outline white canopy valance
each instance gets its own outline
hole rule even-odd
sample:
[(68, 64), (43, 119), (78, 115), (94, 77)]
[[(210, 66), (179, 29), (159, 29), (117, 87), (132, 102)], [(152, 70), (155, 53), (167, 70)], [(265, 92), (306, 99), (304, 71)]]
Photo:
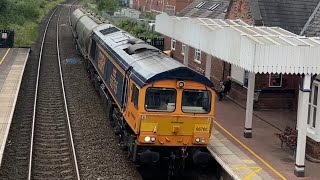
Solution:
[(177, 40), (189, 46), (193, 47), (213, 56), (217, 57), (225, 61), (255, 73), (287, 73), (295, 74), (299, 73), (312, 74), (320, 74), (320, 37), (307, 37), (299, 36), (281, 28), (277, 27), (251, 26), (240, 20), (211, 19), (205, 18), (194, 18), (169, 16), (165, 13), (156, 16), (156, 23), (155, 30), (160, 33)]

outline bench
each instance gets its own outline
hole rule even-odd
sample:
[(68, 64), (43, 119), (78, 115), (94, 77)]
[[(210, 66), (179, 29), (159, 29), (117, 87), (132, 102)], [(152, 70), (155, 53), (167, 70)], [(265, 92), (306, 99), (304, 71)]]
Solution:
[(292, 128), (288, 126), (280, 133), (275, 133), (276, 136), (278, 136), (281, 142), (281, 148), (283, 147), (283, 143), (287, 144), (287, 146), (291, 149), (295, 151), (296, 150), (297, 142), (298, 131), (296, 129), (292, 129)]

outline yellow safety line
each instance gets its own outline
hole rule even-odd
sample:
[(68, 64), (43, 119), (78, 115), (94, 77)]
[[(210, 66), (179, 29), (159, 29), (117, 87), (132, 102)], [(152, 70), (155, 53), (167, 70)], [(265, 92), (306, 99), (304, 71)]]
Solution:
[(6, 52), (3, 58), (1, 59), (0, 63), (1, 65), (3, 61), (7, 55), (10, 50), (10, 47)]
[(247, 176), (242, 179), (244, 180), (248, 180), (252, 178), (252, 176), (256, 175), (256, 174), (262, 170), (262, 168), (258, 166), (254, 167), (256, 166), (251, 167), (253, 166), (237, 166), (233, 168), (231, 168), (236, 170), (247, 169), (251, 169), (251, 170), (255, 169), (254, 171), (250, 172)]
[(286, 179), (282, 174), (277, 171), (269, 164), (265, 161), (252, 150), (248, 147), (235, 137), (229, 132), (224, 128), (222, 128), (224, 127), (217, 122), (215, 121), (213, 122), (219, 126), (219, 128), (220, 128), (231, 137), (242, 146), (252, 154), (258, 159), (265, 165), (270, 169), (277, 175), (281, 178), (281, 179), (286, 180)]
[(257, 169), (261, 168), (262, 169), (261, 167), (257, 166), (238, 166), (231, 168), (235, 170), (248, 169)]
[(243, 177), (243, 180), (247, 180), (251, 179), (251, 177), (255, 175), (263, 169), (260, 167), (258, 168), (252, 172), (248, 174), (244, 179)]

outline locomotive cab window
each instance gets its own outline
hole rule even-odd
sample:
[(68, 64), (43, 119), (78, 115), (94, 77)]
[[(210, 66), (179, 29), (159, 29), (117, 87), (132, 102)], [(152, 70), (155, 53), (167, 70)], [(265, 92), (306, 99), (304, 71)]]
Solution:
[(138, 109), (138, 102), (139, 90), (136, 86), (136, 85), (133, 84), (132, 94), (131, 98), (131, 102), (133, 103), (136, 109)]
[(169, 88), (148, 88), (146, 91), (145, 109), (148, 111), (157, 111), (172, 112), (175, 110), (176, 104), (176, 95), (177, 93), (175, 89)]
[(209, 91), (205, 90), (184, 90), (182, 94), (182, 111), (186, 113), (209, 113), (211, 108), (211, 94)]

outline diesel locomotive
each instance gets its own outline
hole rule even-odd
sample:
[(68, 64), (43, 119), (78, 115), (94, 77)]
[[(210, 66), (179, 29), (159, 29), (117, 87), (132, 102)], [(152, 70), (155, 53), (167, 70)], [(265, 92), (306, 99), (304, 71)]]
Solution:
[(90, 79), (101, 96), (107, 116), (114, 128), (115, 133), (119, 136), (121, 148), (128, 150), (128, 157), (138, 165), (153, 165), (164, 159), (169, 161), (171, 169), (177, 164), (184, 165), (188, 161), (199, 165), (206, 164), (211, 157), (206, 148), (209, 142), (213, 122), (215, 95), (212, 82), (202, 75), (169, 57), (158, 49), (133, 36), (113, 25), (101, 22), (82, 9), (77, 9), (72, 13), (71, 22), (74, 37), (78, 48), (84, 57), (85, 65), (89, 74)]

